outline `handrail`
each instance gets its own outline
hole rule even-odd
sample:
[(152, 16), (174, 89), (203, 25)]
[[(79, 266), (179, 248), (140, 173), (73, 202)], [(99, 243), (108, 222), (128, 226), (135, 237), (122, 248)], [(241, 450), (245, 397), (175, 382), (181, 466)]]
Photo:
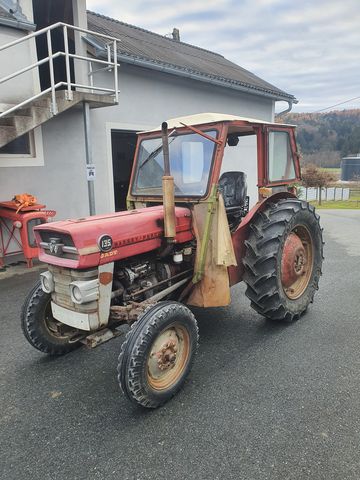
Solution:
[(34, 32), (28, 35), (8, 43), (0, 47), (0, 51), (23, 42), (29, 40), (42, 34), (47, 32), (48, 30), (52, 30), (61, 26), (66, 27), (75, 31), (78, 31), (83, 33), (87, 33), (93, 35), (113, 41), (120, 41), (114, 37), (102, 34), (72, 25), (61, 22), (56, 23), (49, 26)]
[[(57, 115), (58, 111), (56, 96), (56, 90), (61, 87), (65, 86), (67, 91), (67, 100), (73, 100), (73, 89), (76, 88), (91, 92), (95, 91), (112, 94), (116, 103), (118, 103), (118, 82), (117, 43), (119, 40), (113, 37), (82, 28), (61, 22), (58, 22), (54, 24), (11, 42), (0, 47), (0, 52), (24, 42), (28, 42), (37, 37), (44, 34), (46, 35), (47, 43), (48, 56), (32, 64), (22, 68), (0, 79), (0, 85), (31, 70), (47, 63), (49, 64), (50, 83), (50, 87), (8, 109), (0, 114), (0, 118), (5, 116), (24, 106), (46, 94), (51, 92), (51, 111), (53, 115)], [(108, 41), (105, 46), (107, 53), (107, 61), (76, 54), (69, 51), (68, 34), (68, 30), (76, 31), (105, 39)], [(85, 61), (89, 63), (89, 85), (85, 85), (71, 81), (71, 70), (70, 59)], [(114, 70), (113, 75), (113, 82), (114, 88), (93, 86), (93, 74), (103, 69)], [(55, 84), (54, 63), (54, 59), (62, 56), (65, 57), (65, 71), (66, 81), (60, 81)], [(64, 47), (64, 51), (59, 51), (53, 52), (53, 47), (51, 35), (51, 31), (57, 28), (62, 28)], [(92, 62), (106, 66), (101, 69), (93, 71), (92, 66)]]

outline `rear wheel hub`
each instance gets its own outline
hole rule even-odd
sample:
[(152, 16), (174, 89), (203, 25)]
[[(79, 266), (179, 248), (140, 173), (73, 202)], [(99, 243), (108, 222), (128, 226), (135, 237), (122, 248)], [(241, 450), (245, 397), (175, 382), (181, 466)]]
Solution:
[(303, 294), (307, 287), (311, 277), (313, 262), (313, 253), (311, 237), (307, 229), (303, 226), (297, 226), (286, 238), (282, 252), (281, 267), (281, 281), (285, 294), (291, 299), (297, 299)]

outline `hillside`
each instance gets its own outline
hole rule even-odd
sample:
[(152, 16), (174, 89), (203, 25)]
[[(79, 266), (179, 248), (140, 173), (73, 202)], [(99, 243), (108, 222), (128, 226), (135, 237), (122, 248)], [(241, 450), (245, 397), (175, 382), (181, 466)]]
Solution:
[(280, 122), (297, 125), (297, 140), (301, 150), (303, 163), (313, 163), (323, 167), (338, 167), (343, 156), (360, 152), (360, 109), (336, 111), (322, 113), (289, 113), (276, 120)]

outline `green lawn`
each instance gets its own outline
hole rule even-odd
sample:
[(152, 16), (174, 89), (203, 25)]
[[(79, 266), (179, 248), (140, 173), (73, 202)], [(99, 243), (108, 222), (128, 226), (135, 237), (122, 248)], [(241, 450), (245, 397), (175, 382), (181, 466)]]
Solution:
[(351, 199), (352, 200), (336, 201), (322, 201), (322, 205), (319, 205), (317, 201), (310, 201), (309, 203), (313, 205), (318, 209), (360, 209), (360, 198), (359, 200), (355, 200)]
[(358, 189), (354, 190), (350, 190), (350, 196), (349, 200), (344, 200), (328, 201), (322, 200), (322, 204), (320, 206), (317, 201), (312, 201), (308, 202), (313, 205), (318, 209), (324, 208), (325, 209), (360, 209), (360, 193)]
[(333, 168), (321, 167), (320, 170), (327, 171), (325, 172), (340, 174), (341, 170), (341, 168), (335, 167)]

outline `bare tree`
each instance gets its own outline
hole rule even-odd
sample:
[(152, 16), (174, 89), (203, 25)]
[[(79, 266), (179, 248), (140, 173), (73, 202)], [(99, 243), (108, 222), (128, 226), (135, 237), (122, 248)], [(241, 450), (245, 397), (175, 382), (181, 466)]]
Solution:
[(322, 196), (322, 188), (326, 187), (336, 180), (335, 176), (332, 174), (323, 170), (312, 164), (309, 164), (304, 167), (302, 171), (302, 184), (307, 188), (311, 187), (318, 188), (319, 196), (318, 194), (319, 205), (321, 205)]

